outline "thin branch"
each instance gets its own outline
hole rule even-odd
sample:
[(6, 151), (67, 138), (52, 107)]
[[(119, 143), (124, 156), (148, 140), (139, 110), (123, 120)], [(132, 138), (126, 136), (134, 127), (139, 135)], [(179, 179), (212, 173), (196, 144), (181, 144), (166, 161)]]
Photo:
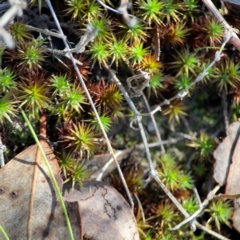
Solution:
[(25, 25), (26, 28), (31, 31), (35, 31), (41, 33), (42, 33), (48, 36), (51, 36), (62, 39), (66, 39), (66, 36), (58, 33), (53, 32), (47, 29), (42, 29), (34, 27), (29, 25)]
[(195, 223), (197, 227), (203, 231), (204, 231), (210, 235), (211, 235), (220, 240), (232, 240), (228, 238), (221, 235), (222, 234), (217, 233), (210, 229), (197, 222)]
[[(97, 0), (97, 2), (105, 8), (115, 13), (117, 13), (123, 15), (124, 14), (121, 10), (117, 10), (108, 6), (100, 0)], [(135, 17), (133, 15), (129, 14), (127, 14), (131, 17)]]
[(141, 202), (136, 193), (134, 193), (134, 195), (138, 203), (139, 208), (141, 212), (143, 222), (144, 222), (145, 225), (146, 221), (146, 220), (143, 208)]
[[(51, 53), (54, 54), (58, 55), (63, 56), (71, 60), (71, 58), (66, 50), (60, 50), (48, 48), (45, 48), (46, 51)], [(79, 66), (83, 65), (83, 63), (79, 61), (80, 60), (74, 58), (74, 62), (79, 65), (81, 65)], [(67, 68), (68, 68), (67, 65), (65, 65), (62, 61), (62, 65), (63, 63), (66, 67)], [(71, 48), (70, 51), (71, 53)]]
[[(166, 153), (165, 152), (165, 149), (163, 145), (162, 139), (159, 131), (158, 128), (156, 121), (153, 115), (151, 114), (150, 116), (155, 130), (157, 137), (159, 141), (162, 154)], [(143, 99), (147, 108), (150, 113), (151, 111), (149, 104), (145, 95), (146, 94), (142, 94)], [(149, 148), (149, 143), (148, 146)]]
[(202, 207), (202, 203), (198, 192), (196, 187), (194, 186), (193, 190), (195, 195), (196, 200), (197, 200), (199, 206)]
[[(161, 142), (156, 141), (158, 142), (148, 143), (148, 148), (159, 147), (159, 145), (169, 145), (174, 144), (180, 141), (184, 140), (184, 138), (182, 137), (178, 137), (180, 138), (174, 138), (166, 140), (162, 140)], [(143, 143), (139, 144), (134, 147), (137, 149), (144, 149), (144, 147)]]
[[(96, 181), (101, 181), (105, 172), (110, 165), (114, 162), (114, 158), (113, 157), (111, 158), (105, 163), (100, 172), (97, 176), (96, 179)], [(118, 151), (115, 153), (115, 157), (117, 158), (121, 155), (123, 151)]]
[(179, 132), (175, 132), (176, 135), (179, 136), (180, 136), (186, 139), (191, 141), (195, 140), (195, 137), (191, 135)]

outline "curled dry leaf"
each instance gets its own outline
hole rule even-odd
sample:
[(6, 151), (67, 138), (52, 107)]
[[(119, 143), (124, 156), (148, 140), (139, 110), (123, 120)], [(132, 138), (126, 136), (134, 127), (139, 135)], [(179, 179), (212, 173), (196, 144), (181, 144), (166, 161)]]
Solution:
[(92, 181), (90, 182), (85, 182), (81, 188), (77, 186), (73, 189), (71, 188), (71, 184), (65, 184), (63, 187), (63, 193), (65, 201), (70, 202), (74, 202), (78, 201), (81, 211), (83, 233), (85, 237), (90, 238), (94, 240), (105, 240), (109, 239), (120, 240), (140, 240), (135, 219), (131, 209), (126, 201), (121, 194), (117, 192), (114, 188), (102, 182), (96, 182)]
[[(240, 122), (234, 122), (229, 126), (228, 131), (228, 135), (215, 151), (214, 156), (216, 160), (214, 172), (214, 177), (218, 184), (222, 186), (226, 183), (225, 194), (231, 195), (240, 194), (240, 173), (239, 175), (240, 167), (240, 137), (239, 139), (240, 133)], [(234, 228), (240, 233), (240, 205), (236, 200), (234, 203), (234, 213), (232, 219)]]
[[(0, 170), (0, 223), (8, 235), (10, 239), (48, 239), (65, 240), (69, 239), (69, 234), (66, 225), (62, 209), (56, 195), (44, 161), (41, 153), (35, 144), (19, 154), (15, 157)], [(46, 142), (40, 141), (45, 152), (60, 188), (62, 187), (62, 180), (60, 177), (60, 170), (56, 159), (51, 150)], [(75, 211), (78, 203), (72, 203), (67, 205), (68, 210), (73, 228), (73, 233), (76, 239), (79, 239), (80, 233), (80, 223), (78, 211)], [(2, 239), (2, 235), (0, 233), (0, 239)]]

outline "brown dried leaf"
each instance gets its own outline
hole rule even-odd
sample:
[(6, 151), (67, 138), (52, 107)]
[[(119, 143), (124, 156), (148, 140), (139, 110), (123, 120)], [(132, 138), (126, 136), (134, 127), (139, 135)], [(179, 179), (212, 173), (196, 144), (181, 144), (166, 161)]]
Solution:
[(240, 131), (240, 122), (235, 122), (230, 125), (229, 126), (227, 130), (227, 136), (214, 152), (213, 154), (215, 159), (214, 176), (213, 176), (216, 182), (221, 186), (225, 184), (227, 175), (228, 174), (229, 166), (232, 161), (233, 153), (236, 147), (237, 142)]
[[(62, 209), (59, 203), (48, 173), (48, 170), (46, 166), (41, 153), (36, 145), (30, 147), (15, 157), (0, 170), (0, 223), (7, 233), (10, 239), (60, 239), (64, 240), (69, 239), (69, 235)], [(60, 188), (62, 187), (62, 180), (60, 177), (60, 170), (54, 155), (46, 142), (40, 141), (43, 147)], [(68, 208), (72, 221), (74, 235), (79, 239), (80, 233), (80, 223), (78, 211), (75, 210), (77, 203), (72, 203)]]
[(112, 187), (102, 182), (95, 182), (85, 182), (81, 188), (77, 186), (73, 189), (71, 188), (71, 184), (65, 184), (63, 187), (63, 193), (65, 201), (74, 202), (78, 201), (78, 202), (81, 207), (81, 215), (82, 219), (83, 233), (87, 238), (91, 238), (94, 240), (104, 240), (108, 239), (121, 240), (136, 240), (140, 239), (139, 236), (135, 219), (130, 207), (124, 198)]
[[(214, 172), (214, 177), (217, 182), (221, 185), (226, 183), (225, 194), (229, 195), (233, 195), (240, 194), (240, 176), (239, 172), (240, 168), (240, 137), (239, 139), (240, 131), (240, 122), (234, 122), (229, 126), (228, 131), (228, 135), (215, 151), (214, 154), (216, 161)], [(240, 233), (240, 209), (239, 204), (236, 200), (234, 203), (234, 213), (232, 218), (233, 222), (233, 227)]]

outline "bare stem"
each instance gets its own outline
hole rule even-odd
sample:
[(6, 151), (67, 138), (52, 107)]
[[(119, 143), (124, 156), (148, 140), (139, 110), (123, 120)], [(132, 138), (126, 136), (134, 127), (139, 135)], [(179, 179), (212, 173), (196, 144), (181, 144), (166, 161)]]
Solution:
[[(162, 139), (159, 131), (158, 128), (156, 121), (153, 115), (151, 114), (150, 116), (155, 130), (158, 140), (159, 141), (162, 154), (166, 153), (165, 152), (165, 149), (163, 143), (162, 144)], [(151, 111), (149, 104), (145, 95), (146, 94), (142, 94), (143, 99), (147, 108), (150, 113)]]

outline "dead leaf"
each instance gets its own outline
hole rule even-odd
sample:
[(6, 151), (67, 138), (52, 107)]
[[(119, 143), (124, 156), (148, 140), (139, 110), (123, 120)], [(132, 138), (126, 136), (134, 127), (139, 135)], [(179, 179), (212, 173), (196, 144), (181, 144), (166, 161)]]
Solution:
[(83, 228), (83, 233), (87, 238), (91, 238), (94, 240), (105, 240), (109, 239), (120, 240), (136, 240), (140, 239), (139, 236), (135, 219), (131, 209), (126, 201), (122, 196), (117, 190), (110, 186), (102, 182), (91, 181), (93, 182), (85, 182), (82, 187), (76, 186), (73, 190), (70, 183), (63, 186), (63, 193), (65, 201), (74, 202), (78, 201), (78, 203), (81, 209), (82, 224)]
[[(69, 235), (62, 209), (58, 200), (49, 176), (47, 168), (37, 145), (35, 145), (30, 147), (15, 157), (3, 167), (0, 171), (0, 223), (7, 233), (10, 239), (60, 239), (64, 240), (69, 239)], [(62, 187), (62, 180), (60, 177), (60, 170), (54, 155), (48, 145), (45, 141), (40, 141), (43, 147), (60, 188)], [(73, 227), (74, 225), (73, 233), (76, 238), (80, 239), (80, 223), (78, 211), (75, 211), (78, 207), (77, 203), (73, 203), (68, 207), (72, 222)], [(74, 212), (70, 210), (74, 208)]]
[(225, 184), (227, 175), (228, 174), (229, 166), (232, 161), (233, 153), (236, 146), (236, 145), (240, 131), (240, 122), (235, 122), (230, 125), (229, 126), (227, 132), (227, 137), (224, 139), (222, 143), (220, 143), (216, 150), (215, 150), (213, 154), (216, 161), (215, 160), (214, 172), (214, 176), (213, 176), (216, 182), (221, 186)]
[[(214, 154), (216, 161), (214, 172), (214, 177), (217, 182), (221, 185), (226, 183), (225, 194), (229, 195), (233, 195), (240, 194), (240, 176), (239, 172), (240, 168), (240, 137), (239, 139), (240, 131), (240, 122), (234, 122), (229, 126), (228, 131), (228, 135), (215, 151)], [(234, 202), (234, 213), (232, 218), (233, 222), (233, 227), (240, 233), (240, 207), (239, 203), (236, 199)]]

